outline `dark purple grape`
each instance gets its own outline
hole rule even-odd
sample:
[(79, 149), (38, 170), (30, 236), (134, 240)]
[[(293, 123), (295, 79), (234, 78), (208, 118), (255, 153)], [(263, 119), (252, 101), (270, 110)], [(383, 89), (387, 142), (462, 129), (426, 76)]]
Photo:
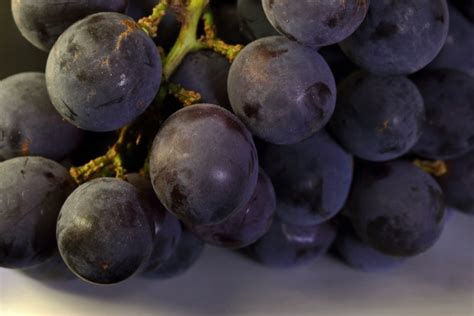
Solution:
[(325, 46), (339, 42), (346, 38), (356, 30), (362, 22), (367, 13), (369, 5), (369, 0), (339, 0), (331, 1), (309, 0), (262, 0), (263, 7), (270, 22), (280, 33), (291, 39), (313, 47)]
[(332, 45), (319, 49), (319, 52), (326, 61), (330, 67), (337, 83), (344, 79), (352, 73), (358, 69), (355, 64), (352, 63), (344, 54), (338, 45)]
[(327, 220), (336, 215), (342, 208), (348, 196), (352, 180), (353, 166), (353, 157), (337, 144), (325, 131), (321, 131), (305, 141), (288, 146), (274, 145), (266, 145), (260, 156), (262, 166), (272, 180), (277, 196), (277, 215), (286, 222), (301, 226), (318, 224)]
[(84, 18), (89, 15), (96, 13), (108, 11), (120, 12), (124, 12), (127, 6), (127, 0), (90, 0), (86, 1), (80, 0), (59, 0), (37, 1), (11, 0), (13, 16), (17, 25), (23, 36), (35, 46), (44, 51), (48, 51), (51, 49), (58, 38), (67, 28), (77, 21)]
[(432, 177), (411, 163), (402, 161), (384, 163), (360, 164), (356, 169), (354, 181), (348, 203), (350, 219), (358, 236), (377, 250), (387, 255), (402, 257), (414, 256), (427, 250), (436, 242), (442, 231), (444, 224), (445, 209), (443, 194), (439, 186)]
[(309, 137), (321, 129), (328, 121), (334, 110), (336, 97), (336, 90), (334, 78), (329, 67), (322, 57), (315, 51), (280, 36), (274, 36), (260, 39), (251, 43), (243, 49), (231, 66), (228, 81), (228, 93), (233, 110), (255, 135), (270, 143), (281, 144), (289, 144), (298, 142)]
[(22, 73), (6, 78), (0, 82), (0, 161), (15, 157), (28, 155), (45, 157), (56, 160), (62, 159), (69, 154), (80, 144), (84, 133), (72, 125), (64, 121), (52, 105), (47, 92), (44, 74), (40, 73)]
[(379, 0), (371, 2), (367, 16), (359, 28), (348, 38), (340, 43), (341, 48), (353, 62), (371, 73), (382, 75), (399, 75), (415, 73), (433, 60), (440, 51), (445, 42), (449, 26), (449, 15), (446, 0)]
[(230, 64), (224, 56), (209, 50), (202, 50), (187, 55), (170, 79), (171, 82), (181, 85), (185, 89), (198, 92), (201, 96), (200, 103), (207, 103), (219, 105), (227, 109), (231, 109), (227, 92), (227, 80), (230, 67)]
[(444, 175), (438, 178), (438, 180), (445, 195), (447, 204), (454, 207), (459, 210), (468, 214), (474, 215), (474, 151), (472, 151), (459, 158), (452, 160), (446, 161), (447, 165), (447, 173)]
[(0, 80), (17, 73), (28, 71), (44, 71), (45, 66), (46, 64), (47, 54), (42, 51), (35, 49), (20, 33), (13, 19), (11, 8), (11, 1), (0, 1), (0, 59), (2, 63), (0, 70)]
[(99, 178), (83, 184), (72, 193), (63, 205), (58, 219), (56, 232), (59, 250), (63, 259), (72, 272), (82, 279), (97, 284), (111, 284), (120, 282), (132, 276), (143, 268), (152, 254), (154, 243), (154, 228), (151, 223), (146, 209), (140, 199), (140, 193), (134, 186), (122, 180), (110, 178)]
[(449, 32), (445, 43), (441, 51), (438, 55), (428, 66), (429, 69), (443, 69), (445, 68), (454, 69), (465, 72), (474, 77), (474, 58), (472, 58), (474, 50), (474, 24), (467, 20), (454, 6), (449, 6), (450, 21), (449, 28)]
[(72, 25), (58, 40), (51, 51), (48, 60), (46, 71), (46, 79), (48, 91), (52, 100), (53, 104), (63, 117), (78, 127), (93, 131), (110, 131), (122, 127), (135, 119), (146, 110), (155, 97), (160, 85), (161, 77), (161, 62), (158, 50), (153, 42), (130, 17), (116, 13), (99, 13), (90, 16)]
[(55, 228), (58, 215), (63, 203), (74, 188), (75, 184), (64, 167), (54, 161), (38, 157), (18, 157), (0, 163), (0, 266), (7, 268), (25, 268), (34, 266), (45, 262), (53, 256), (56, 249)]
[(336, 236), (336, 228), (327, 222), (319, 225), (305, 226), (300, 226), (288, 224), (283, 222), (277, 218), (275, 218), (269, 232), (266, 234), (248, 249), (250, 255), (267, 266), (285, 268), (307, 263), (317, 258), (326, 253)]
[(356, 156), (363, 159), (373, 161), (384, 161), (393, 159), (401, 156), (409, 151), (421, 137), (426, 116), (422, 97), (416, 86), (408, 78), (401, 76), (381, 77), (358, 71), (341, 82), (338, 86), (338, 95), (336, 109), (330, 123), (332, 133), (343, 147)]
[(258, 159), (256, 149), (252, 138), (249, 132), (241, 122), (230, 112), (215, 105), (199, 104), (182, 109), (171, 116), (163, 125), (155, 139), (150, 157), (151, 179), (155, 190), (160, 200), (166, 208), (182, 220), (191, 225), (212, 224), (222, 221), (247, 204), (255, 190), (258, 174)]
[(155, 270), (146, 272), (142, 275), (148, 278), (165, 279), (175, 277), (182, 274), (191, 268), (199, 259), (205, 247), (204, 242), (197, 238), (187, 230), (183, 228), (180, 240), (177, 247), (171, 257)]
[(246, 206), (219, 224), (209, 225), (197, 225), (190, 228), (195, 235), (207, 243), (220, 247), (231, 248), (241, 248), (249, 245), (256, 241), (268, 231), (272, 222), (276, 204), (275, 193), (271, 181), (262, 169), (260, 170), (257, 185), (252, 197)]
[(53, 282), (69, 281), (72, 280), (77, 279), (74, 274), (70, 271), (60, 255), (57, 251), (50, 260), (47, 261), (36, 266), (20, 270), (22, 273), (29, 277), (40, 281)]
[(413, 80), (419, 89), (424, 99), (427, 119), (422, 136), (413, 149), (415, 153), (423, 157), (431, 159), (452, 159), (461, 156), (474, 148), (474, 78), (464, 73), (454, 70), (433, 70), (420, 72), (413, 77)]
[(178, 245), (181, 235), (181, 225), (179, 221), (175, 216), (168, 212), (158, 199), (149, 180), (144, 178), (138, 174), (128, 174), (126, 177), (126, 181), (132, 184), (139, 192), (143, 206), (145, 206), (153, 224), (154, 240), (154, 248), (146, 268), (148, 270), (154, 270), (172, 256)]
[(217, 30), (217, 36), (224, 41), (229, 44), (242, 44), (246, 42), (243, 36), (240, 31), (236, 0), (210, 0), (210, 6), (212, 11), (214, 15), (214, 20)]
[(338, 254), (346, 264), (356, 269), (368, 272), (374, 272), (383, 271), (397, 267), (404, 262), (404, 258), (390, 256), (383, 254), (358, 238), (350, 225), (344, 225), (338, 229), (337, 237), (334, 246)]
[(279, 35), (277, 31), (273, 27), (268, 20), (263, 9), (262, 2), (261, 0), (237, 0), (237, 15), (239, 19), (239, 24), (242, 35), (250, 42), (264, 37), (270, 36)]

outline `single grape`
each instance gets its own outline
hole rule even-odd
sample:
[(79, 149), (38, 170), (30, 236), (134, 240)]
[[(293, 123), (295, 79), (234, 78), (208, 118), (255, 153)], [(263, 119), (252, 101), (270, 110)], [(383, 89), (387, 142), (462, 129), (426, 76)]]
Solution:
[(281, 144), (289, 144), (298, 142), (309, 137), (325, 126), (334, 111), (336, 96), (336, 90), (334, 78), (329, 67), (322, 57), (315, 51), (280, 36), (274, 36), (260, 39), (251, 43), (243, 49), (231, 66), (228, 81), (228, 91), (231, 104), (235, 113), (255, 135), (270, 143)]
[(159, 88), (161, 79), (161, 62), (158, 50), (153, 42), (143, 30), (130, 18), (124, 15), (116, 13), (99, 13), (90, 16), (76, 23), (63, 33), (54, 46), (49, 55), (46, 71), (46, 79), (48, 91), (55, 107), (63, 117), (75, 125), (86, 130), (103, 132), (120, 128), (132, 121), (145, 111), (154, 98)]
[(450, 21), (449, 28), (449, 32), (445, 43), (441, 51), (438, 55), (428, 66), (429, 69), (443, 69), (445, 68), (454, 69), (465, 72), (474, 77), (474, 59), (472, 55), (474, 51), (474, 24), (467, 20), (454, 6), (449, 6)]
[(25, 268), (34, 266), (45, 262), (53, 256), (56, 249), (55, 228), (58, 215), (62, 205), (75, 186), (73, 181), (64, 167), (51, 160), (38, 157), (18, 157), (0, 163), (0, 266), (7, 268)]
[(473, 191), (474, 185), (474, 151), (472, 151), (459, 158), (447, 161), (447, 173), (444, 175), (438, 178), (438, 180), (445, 195), (447, 204), (456, 208), (456, 209), (466, 213), (474, 215), (474, 195)]
[(379, 0), (372, 1), (366, 18), (359, 28), (348, 38), (340, 43), (341, 48), (353, 62), (371, 73), (382, 75), (400, 75), (414, 73), (428, 64), (437, 56), (445, 42), (449, 26), (449, 15), (446, 0)]
[(346, 38), (356, 30), (362, 22), (367, 13), (369, 5), (369, 0), (337, 0), (333, 1), (303, 0), (296, 1), (290, 0), (262, 0), (264, 10), (269, 21), (279, 32), (290, 39), (295, 40), (309, 46), (316, 47), (325, 46), (339, 42)]
[(348, 204), (350, 211), (350, 218), (356, 232), (359, 237), (377, 250), (387, 255), (402, 257), (414, 256), (427, 250), (436, 242), (442, 231), (444, 224), (445, 209), (443, 194), (439, 186), (432, 177), (411, 163), (404, 161), (394, 161), (385, 163), (360, 164), (356, 169), (354, 180)]
[(339, 227), (337, 237), (334, 246), (341, 259), (348, 265), (356, 269), (368, 272), (375, 272), (388, 270), (399, 266), (404, 262), (404, 258), (389, 256), (384, 254), (371, 247), (371, 246), (359, 239), (356, 235), (350, 223)]
[(285, 268), (307, 263), (317, 258), (326, 253), (336, 236), (336, 228), (327, 222), (319, 225), (305, 226), (301, 226), (288, 224), (275, 217), (269, 232), (266, 234), (248, 249), (249, 254), (256, 259), (267, 266)]
[(58, 220), (56, 233), (59, 250), (63, 259), (72, 272), (82, 279), (97, 284), (111, 284), (120, 282), (130, 277), (143, 268), (152, 253), (154, 231), (146, 210), (142, 204), (138, 190), (132, 185), (122, 180), (110, 178), (100, 178), (88, 182), (82, 185), (71, 194), (62, 207)]
[(422, 97), (416, 86), (408, 79), (402, 76), (380, 77), (360, 71), (354, 73), (340, 83), (338, 87), (338, 95), (336, 109), (330, 123), (332, 133), (336, 138), (349, 152), (362, 159), (373, 161), (384, 161), (393, 159), (401, 156), (409, 151), (421, 137), (426, 116)]
[(179, 218), (191, 225), (212, 224), (222, 221), (244, 206), (250, 199), (255, 189), (258, 175), (258, 159), (256, 149), (252, 138), (249, 132), (241, 122), (230, 112), (216, 105), (204, 104), (199, 104), (182, 109), (171, 116), (162, 126), (155, 139), (150, 156), (150, 176), (156, 193), (165, 207)]
[(0, 60), (2, 61), (2, 65), (0, 68), (0, 80), (17, 73), (28, 71), (44, 71), (46, 63), (47, 55), (45, 52), (35, 49), (20, 33), (13, 19), (11, 8), (11, 1), (0, 1)]
[(209, 50), (202, 50), (187, 55), (171, 77), (170, 81), (180, 85), (185, 89), (194, 91), (200, 93), (201, 97), (201, 103), (207, 103), (219, 105), (227, 109), (231, 109), (227, 92), (227, 80), (230, 67), (230, 64), (224, 56)]
[(189, 229), (198, 237), (208, 243), (219, 247), (232, 248), (241, 248), (249, 245), (256, 241), (268, 231), (271, 225), (276, 205), (275, 193), (271, 181), (262, 169), (260, 170), (257, 185), (252, 197), (246, 206), (220, 223), (212, 225), (197, 225)]
[(452, 159), (461, 156), (474, 148), (474, 78), (464, 73), (454, 70), (433, 70), (431, 71), (424, 71), (417, 74), (412, 78), (424, 98), (427, 119), (422, 136), (415, 146), (413, 150), (416, 154), (429, 159)]
[(119, 12), (124, 12), (127, 6), (127, 0), (110, 0), (106, 1), (100, 0), (90, 0), (86, 1), (80, 0), (51, 0), (45, 1), (23, 0), (11, 0), (13, 15), (17, 26), (24, 37), (31, 43), (38, 48), (46, 52), (50, 50), (60, 35), (70, 26), (77, 21), (82, 19), (89, 15), (100, 12), (110, 11)]
[(126, 181), (132, 184), (139, 191), (140, 199), (150, 217), (153, 224), (154, 240), (154, 248), (146, 268), (148, 270), (154, 270), (172, 256), (178, 245), (181, 235), (181, 225), (178, 219), (166, 210), (157, 197), (150, 181), (137, 174), (128, 174), (126, 177)]
[(28, 155), (45, 157), (56, 160), (62, 159), (69, 154), (82, 142), (84, 132), (64, 121), (52, 105), (47, 92), (44, 74), (40, 73), (20, 73), (0, 81), (0, 161), (15, 157)]
[(318, 224), (327, 220), (336, 215), (342, 208), (348, 196), (352, 180), (353, 166), (352, 156), (337, 144), (325, 131), (321, 131), (305, 141), (288, 146), (274, 145), (266, 145), (260, 154), (262, 166), (272, 180), (277, 196), (277, 207), (276, 211), (279, 217), (286, 222), (301, 226)]
[(197, 238), (187, 230), (183, 228), (181, 237), (177, 247), (171, 257), (155, 270), (145, 272), (143, 276), (148, 278), (165, 279), (175, 277), (182, 274), (191, 268), (199, 259), (205, 247), (204, 242)]
[(279, 35), (277, 31), (273, 27), (268, 20), (263, 9), (261, 0), (237, 0), (237, 15), (239, 19), (239, 23), (240, 29), (242, 34), (246, 39), (249, 42), (265, 37), (270, 36)]

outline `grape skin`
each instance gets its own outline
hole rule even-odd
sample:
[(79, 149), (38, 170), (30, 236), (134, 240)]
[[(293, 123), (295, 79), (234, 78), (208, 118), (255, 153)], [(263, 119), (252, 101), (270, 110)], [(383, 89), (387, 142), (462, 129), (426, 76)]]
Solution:
[(338, 229), (338, 234), (334, 246), (338, 254), (345, 263), (353, 268), (367, 272), (379, 272), (388, 270), (399, 266), (404, 262), (404, 258), (389, 256), (378, 251), (358, 238), (349, 222), (348, 225), (344, 225)]
[(189, 225), (208, 224), (217, 223), (224, 220), (246, 204), (250, 199), (255, 189), (258, 175), (258, 159), (255, 145), (250, 133), (240, 121), (230, 112), (216, 105), (204, 104), (197, 104), (178, 111), (165, 121), (155, 139), (150, 156), (150, 176), (155, 190), (160, 200), (167, 209)]
[(438, 178), (438, 181), (445, 195), (447, 204), (456, 208), (456, 209), (468, 214), (474, 215), (474, 196), (473, 192), (474, 182), (474, 151), (472, 151), (459, 158), (446, 161), (448, 173)]
[(151, 182), (138, 174), (128, 174), (125, 179), (137, 189), (140, 195), (140, 199), (143, 205), (147, 208), (147, 212), (153, 225), (154, 239), (154, 246), (153, 251), (148, 261), (146, 268), (148, 270), (154, 270), (170, 258), (178, 246), (181, 235), (181, 225), (178, 219), (166, 210), (165, 208), (158, 199), (153, 189)]
[(48, 91), (55, 107), (64, 118), (80, 128), (92, 131), (103, 132), (118, 129), (129, 123), (142, 114), (153, 100), (159, 89), (161, 78), (161, 60), (157, 49), (154, 43), (138, 26), (130, 17), (116, 13), (99, 13), (90, 16), (72, 25), (58, 40), (51, 51), (48, 59), (46, 71), (46, 79)]
[(372, 1), (366, 18), (359, 28), (348, 38), (339, 44), (344, 52), (353, 62), (369, 72), (381, 75), (399, 75), (415, 73), (433, 60), (440, 51), (445, 42), (449, 26), (449, 15), (446, 0), (379, 0)]
[(302, 226), (318, 224), (327, 220), (336, 215), (342, 208), (348, 196), (352, 180), (353, 166), (352, 156), (337, 144), (325, 131), (321, 131), (305, 141), (288, 146), (270, 145), (264, 146), (260, 156), (262, 166), (272, 180), (277, 196), (277, 213), (280, 218), (289, 223)]
[(152, 253), (154, 230), (146, 209), (142, 204), (138, 190), (132, 185), (122, 180), (111, 178), (100, 178), (85, 183), (75, 190), (67, 199), (62, 208), (58, 219), (56, 233), (59, 250), (63, 259), (72, 272), (82, 279), (97, 284), (111, 284), (120, 282), (130, 277), (142, 269)]
[(120, 12), (124, 12), (127, 7), (127, 0), (90, 0), (86, 1), (78, 0), (67, 0), (29, 1), (15, 0), (11, 0), (13, 16), (18, 27), (23, 36), (35, 46), (40, 49), (47, 52), (51, 49), (59, 36), (70, 26), (77, 21), (95, 13), (109, 11)]
[(239, 19), (239, 25), (242, 35), (250, 42), (264, 37), (280, 35), (273, 27), (268, 20), (263, 9), (261, 0), (237, 0), (237, 15)]
[(325, 46), (339, 42), (347, 37), (355, 31), (362, 22), (367, 13), (369, 2), (368, 0), (341, 0), (331, 1), (309, 0), (263, 0), (262, 2), (265, 13), (271, 24), (282, 34), (291, 39), (312, 47), (316, 47)]
[(356, 156), (363, 159), (373, 161), (387, 161), (401, 156), (409, 151), (421, 137), (426, 117), (424, 107), (423, 98), (415, 85), (408, 79), (402, 76), (382, 77), (372, 75), (359, 71), (354, 73), (340, 83), (338, 87), (338, 96), (336, 109), (330, 123), (332, 133), (344, 148)]
[(429, 175), (411, 163), (404, 161), (394, 161), (385, 163), (361, 164), (357, 166), (350, 196), (347, 204), (350, 211), (349, 215), (358, 237), (379, 251), (387, 255), (402, 257), (414, 256), (427, 250), (436, 242), (440, 235), (444, 225), (445, 209), (443, 193), (436, 181)]
[(279, 268), (287, 268), (307, 263), (325, 254), (333, 242), (336, 236), (336, 228), (327, 222), (319, 225), (305, 226), (292, 225), (283, 222), (279, 219), (275, 218), (269, 232), (260, 239), (247, 250), (250, 255), (267, 266)]
[(426, 70), (416, 74), (412, 79), (417, 86), (424, 99), (427, 119), (422, 136), (413, 149), (416, 154), (429, 159), (452, 159), (461, 156), (474, 148), (474, 97), (474, 78), (464, 73), (454, 70), (446, 70)]
[(180, 240), (176, 249), (170, 258), (157, 268), (156, 270), (147, 271), (142, 275), (147, 278), (164, 279), (175, 277), (182, 274), (191, 268), (199, 259), (205, 247), (204, 242), (197, 238), (190, 232), (187, 229), (183, 228), (182, 234)]
[(195, 235), (207, 243), (215, 246), (229, 248), (241, 248), (249, 245), (256, 241), (268, 231), (271, 225), (276, 205), (276, 199), (274, 190), (271, 181), (262, 169), (260, 170), (257, 185), (252, 197), (245, 207), (239, 210), (221, 223), (212, 225), (198, 225), (189, 228)]
[(56, 249), (55, 228), (57, 218), (62, 205), (69, 194), (74, 189), (75, 184), (64, 167), (54, 161), (39, 157), (18, 157), (0, 163), (0, 266), (7, 268), (28, 268), (45, 262), (53, 256)]
[(244, 48), (231, 65), (228, 81), (228, 91), (231, 104), (234, 112), (247, 126), (255, 135), (270, 143), (281, 144), (292, 144), (309, 137), (324, 127), (334, 110), (336, 97), (336, 90), (334, 78), (329, 67), (322, 57), (315, 51), (280, 36), (258, 39)]
[(227, 80), (230, 67), (230, 64), (225, 57), (210, 50), (202, 50), (187, 55), (170, 79), (171, 82), (178, 84), (187, 90), (198, 92), (201, 96), (200, 102), (219, 105), (227, 109), (231, 110), (227, 92)]
[(442, 69), (446, 68), (453, 69), (465, 72), (474, 77), (474, 59), (472, 55), (474, 51), (474, 24), (467, 20), (454, 6), (449, 6), (450, 21), (449, 28), (449, 32), (444, 46), (438, 56), (426, 67), (430, 69)]
[(20, 73), (0, 81), (0, 161), (19, 156), (32, 155), (58, 160), (62, 159), (70, 153), (81, 143), (84, 133), (71, 124), (64, 122), (51, 103), (47, 92), (44, 74), (40, 73)]

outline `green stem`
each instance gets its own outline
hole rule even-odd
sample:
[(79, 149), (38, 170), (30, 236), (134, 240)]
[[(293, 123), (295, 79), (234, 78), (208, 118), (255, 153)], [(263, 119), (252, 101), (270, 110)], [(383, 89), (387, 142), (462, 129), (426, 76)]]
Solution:
[(210, 0), (189, 0), (189, 3), (186, 8), (186, 13), (184, 17), (178, 39), (165, 60), (163, 73), (165, 78), (168, 80), (180, 64), (186, 55), (191, 52), (206, 48), (205, 44), (198, 40), (197, 33), (198, 26), (203, 12)]

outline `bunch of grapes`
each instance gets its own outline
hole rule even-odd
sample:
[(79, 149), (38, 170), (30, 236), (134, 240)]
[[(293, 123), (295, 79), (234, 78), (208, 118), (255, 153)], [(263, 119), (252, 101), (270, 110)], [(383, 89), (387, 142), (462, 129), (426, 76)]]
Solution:
[[(433, 247), (442, 233), (451, 208), (474, 215), (474, 45), (473, 2), (437, 0), (325, 0), (190, 0), (28, 1), (12, 0), (10, 8), (17, 28), (30, 43), (48, 54), (46, 65), (41, 54), (27, 70), (43, 70), (13, 74), (5, 66), (0, 83), (0, 267), (29, 271), (66, 268), (83, 280), (97, 284), (115, 284), (138, 274), (155, 279), (169, 278), (188, 270), (198, 259), (206, 244), (237, 250), (267, 266), (288, 267), (307, 263), (331, 250), (349, 265), (362, 270), (380, 270), (394, 266)], [(16, 48), (20, 37), (5, 25), (0, 40)]]

